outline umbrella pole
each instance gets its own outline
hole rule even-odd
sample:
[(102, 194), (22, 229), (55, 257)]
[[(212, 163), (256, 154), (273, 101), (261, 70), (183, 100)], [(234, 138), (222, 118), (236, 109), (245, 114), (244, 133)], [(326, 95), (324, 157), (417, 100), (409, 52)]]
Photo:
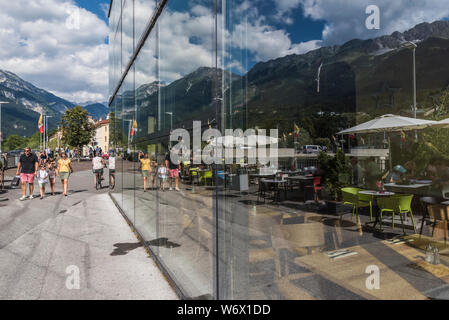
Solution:
[(392, 172), (392, 161), (391, 146), (391, 139), (390, 134), (388, 134), (388, 138), (389, 152), (389, 168), (391, 174)]

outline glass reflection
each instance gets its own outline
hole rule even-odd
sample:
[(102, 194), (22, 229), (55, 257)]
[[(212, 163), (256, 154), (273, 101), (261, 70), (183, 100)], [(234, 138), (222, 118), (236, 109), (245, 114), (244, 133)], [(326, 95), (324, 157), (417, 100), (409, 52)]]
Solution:
[[(304, 1), (300, 2), (236, 0), (218, 1), (172, 1), (168, 3), (136, 61), (134, 86), (125, 83), (113, 106), (120, 120), (121, 134), (117, 143), (126, 149), (129, 142), (133, 151), (147, 153), (150, 164), (125, 160), (123, 164), (123, 206), (128, 215), (136, 213), (135, 226), (188, 297), (231, 299), (365, 299), (426, 298), (445, 283), (427, 256), (447, 250), (447, 202), (449, 195), (448, 131), (443, 125), (417, 124), (417, 120), (441, 120), (449, 117), (448, 105), (446, 54), (449, 36), (448, 9), (439, 0), (432, 1), (435, 10), (430, 12), (417, 2), (411, 10), (424, 13), (415, 17), (407, 7), (402, 13), (382, 1), (360, 1), (356, 3)], [(194, 147), (193, 121), (200, 121), (199, 136), (217, 128), (224, 136), (229, 129), (254, 130), (254, 135), (277, 129), (278, 164), (272, 159), (250, 163), (250, 155), (264, 148), (265, 144), (232, 146), (229, 151), (235, 157), (229, 162), (224, 159), (215, 164), (195, 163), (194, 158), (183, 159), (178, 167), (165, 160), (173, 145), (179, 154), (182, 142), (195, 151), (218, 142), (217, 132)], [(366, 266), (380, 265), (390, 280), (383, 289), (375, 290), (366, 285)], [(135, 0), (135, 7), (147, 5), (134, 16), (137, 40), (154, 9), (154, 1), (143, 2)], [(179, 170), (179, 191), (159, 189), (167, 174), (162, 169)], [(191, 136), (169, 140), (170, 132), (181, 127)], [(376, 6), (383, 9), (381, 29), (376, 28)], [(402, 125), (402, 120), (389, 114), (407, 117), (414, 125), (409, 127)], [(448, 262), (444, 254), (439, 254), (440, 266), (443, 270)], [(134, 119), (137, 123), (132, 141), (129, 132)], [(143, 178), (146, 174), (149, 190), (143, 193)]]

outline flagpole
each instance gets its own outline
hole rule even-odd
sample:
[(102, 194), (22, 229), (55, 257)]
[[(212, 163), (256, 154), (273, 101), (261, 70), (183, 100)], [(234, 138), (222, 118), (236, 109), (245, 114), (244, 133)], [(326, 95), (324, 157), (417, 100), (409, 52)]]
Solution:
[(128, 146), (128, 150), (130, 150), (130, 146), (131, 132), (131, 128), (133, 124), (132, 122), (129, 122), (129, 131)]
[(47, 147), (47, 116), (45, 113), (44, 118), (44, 151)]

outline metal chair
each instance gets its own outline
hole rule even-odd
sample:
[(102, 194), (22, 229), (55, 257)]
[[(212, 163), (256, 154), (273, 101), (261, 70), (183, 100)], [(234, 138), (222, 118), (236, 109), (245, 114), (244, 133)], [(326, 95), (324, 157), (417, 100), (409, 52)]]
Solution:
[(394, 219), (396, 214), (399, 214), (402, 224), (402, 228), (405, 235), (405, 231), (403, 217), (404, 214), (408, 213), (410, 214), (415, 234), (416, 232), (416, 228), (411, 207), (411, 204), (413, 199), (413, 195), (395, 195), (390, 197), (382, 198), (377, 199), (377, 203), (379, 207), (380, 211), (380, 223), (382, 226), (382, 220), (383, 214), (387, 212), (392, 214), (392, 226), (394, 229)]
[(272, 197), (275, 191), (274, 185), (270, 184), (265, 181), (265, 179), (260, 179), (259, 186), (258, 199), (257, 201), (259, 202), (260, 197), (263, 197), (265, 203), (266, 198), (266, 194), (269, 193), (271, 193)]
[(364, 190), (359, 188), (349, 187), (347, 188), (342, 188), (341, 190), (343, 198), (342, 210), (341, 219), (344, 214), (344, 207), (347, 203), (353, 206), (352, 215), (352, 219), (356, 214), (357, 223), (359, 220), (358, 209), (364, 207), (370, 207), (370, 221), (372, 221), (372, 216), (373, 198), (368, 195), (359, 194), (359, 192)]
[(323, 248), (325, 244), (324, 228), (322, 223), (310, 223), (273, 226), (271, 230), (271, 240), (273, 248), (275, 252), (275, 268), (276, 272), (275, 281), (280, 292), (284, 298), (292, 300), (310, 300), (314, 299), (309, 293), (292, 283), (292, 281), (311, 276), (312, 272), (308, 271), (297, 273), (290, 273), (289, 262), (285, 257), (287, 255), (282, 255), (285, 259), (281, 261), (281, 250), (286, 249), (292, 252), (300, 252), (302, 255), (302, 249), (307, 249), (307, 254), (311, 254), (313, 248)]
[(438, 204), (432, 204), (434, 205), (429, 205), (428, 208), (429, 217), (433, 219), (432, 238), (434, 235), (435, 229), (437, 225), (437, 223), (442, 225), (442, 227), (444, 234), (444, 240), (446, 243), (448, 236), (448, 223), (447, 223), (449, 219), (449, 207), (448, 205)]

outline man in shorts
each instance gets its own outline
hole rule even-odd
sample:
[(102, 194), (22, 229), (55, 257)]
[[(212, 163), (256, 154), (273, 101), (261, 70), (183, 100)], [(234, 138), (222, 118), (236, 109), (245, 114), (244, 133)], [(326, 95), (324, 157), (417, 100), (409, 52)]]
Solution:
[(179, 174), (180, 164), (175, 164), (172, 160), (171, 154), (174, 153), (175, 155), (177, 151), (173, 148), (172, 148), (171, 152), (166, 154), (165, 163), (166, 167), (168, 168), (169, 174), (169, 179), (170, 179), (169, 183), (170, 189), (169, 187), (170, 192), (172, 190), (173, 180), (175, 180), (175, 189), (176, 191), (180, 191), (179, 186), (178, 188), (179, 180)]
[(22, 192), (22, 197), (20, 198), (21, 202), (27, 198), (26, 193), (26, 185), (28, 182), (29, 188), (29, 200), (33, 199), (34, 183), (34, 178), (37, 174), (38, 170), (38, 164), (39, 162), (37, 156), (31, 152), (31, 150), (28, 146), (23, 152), (25, 153), (20, 156), (19, 162), (17, 167), (16, 176), (19, 176), (20, 172), (20, 177)]
[(115, 153), (112, 151), (110, 154), (108, 161), (109, 174), (110, 182), (110, 187), (116, 186), (115, 185), (115, 159), (116, 161)]
[(103, 168), (106, 167), (106, 164), (99, 154), (95, 154), (97, 155), (92, 159), (92, 169), (94, 176), (94, 185), (96, 188), (97, 182), (97, 173), (99, 173), (102, 180), (103, 172)]

